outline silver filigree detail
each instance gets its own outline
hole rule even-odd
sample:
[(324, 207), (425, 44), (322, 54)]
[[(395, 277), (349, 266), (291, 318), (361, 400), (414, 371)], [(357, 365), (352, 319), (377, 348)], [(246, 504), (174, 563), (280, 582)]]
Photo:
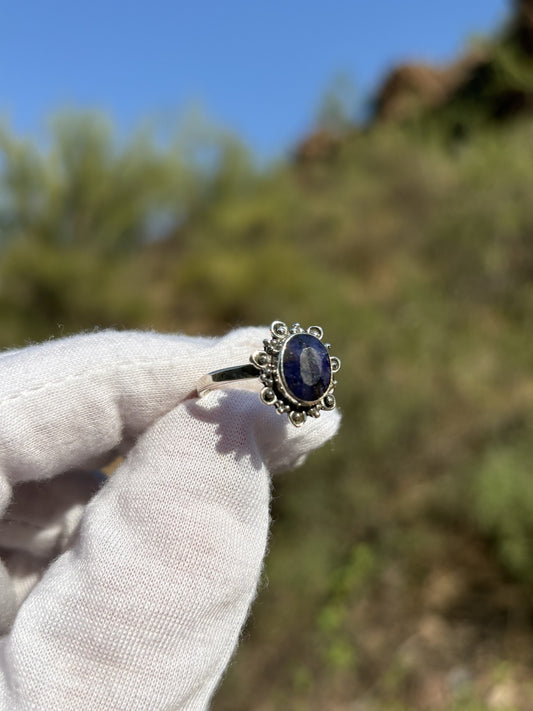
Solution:
[[(274, 321), (271, 325), (271, 338), (263, 340), (264, 349), (254, 352), (250, 357), (251, 363), (260, 370), (259, 377), (263, 385), (260, 395), (262, 401), (266, 404), (274, 406), (278, 414), (286, 414), (294, 426), (299, 427), (304, 424), (308, 416), (318, 418), (322, 410), (326, 411), (333, 410), (337, 404), (333, 394), (337, 381), (333, 378), (333, 374), (338, 372), (342, 364), (338, 357), (330, 356), (330, 363), (332, 376), (330, 385), (320, 399), (310, 405), (295, 398), (288, 390), (284, 383), (281, 371), (282, 366), (281, 355), (284, 344), (292, 335), (307, 333), (315, 337), (320, 341), (323, 337), (323, 329), (318, 326), (311, 326), (305, 329), (298, 323), (293, 324), (290, 328), (284, 323), (280, 321)], [(331, 344), (323, 344), (329, 350)]]

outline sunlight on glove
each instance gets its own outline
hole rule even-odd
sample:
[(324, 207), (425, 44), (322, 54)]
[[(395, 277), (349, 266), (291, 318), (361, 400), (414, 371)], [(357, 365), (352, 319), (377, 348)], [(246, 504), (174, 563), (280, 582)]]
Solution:
[[(260, 577), (269, 524), (269, 473), (291, 468), (337, 433), (339, 413), (329, 412), (297, 429), (261, 402), (256, 392), (239, 389), (214, 392), (200, 400), (194, 397), (198, 377), (213, 370), (247, 361), (250, 353), (262, 342), (266, 329), (247, 328), (213, 339), (131, 332), (106, 331), (49, 342), (0, 355), (0, 627), (0, 711), (198, 711), (206, 708), (235, 647)], [(96, 470), (119, 456), (126, 458), (106, 484)]]

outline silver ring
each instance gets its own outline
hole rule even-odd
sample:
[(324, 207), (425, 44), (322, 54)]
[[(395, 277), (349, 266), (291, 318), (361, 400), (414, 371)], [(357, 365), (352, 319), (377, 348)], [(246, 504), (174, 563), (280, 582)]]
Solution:
[(340, 359), (329, 354), (330, 344), (322, 344), (323, 332), (321, 327), (314, 326), (304, 329), (297, 322), (290, 327), (280, 321), (274, 321), (270, 327), (271, 338), (263, 341), (264, 349), (255, 351), (250, 356), (249, 363), (217, 370), (204, 375), (197, 384), (197, 392), (200, 397), (212, 390), (222, 388), (229, 383), (257, 377), (262, 384), (260, 396), (263, 403), (273, 406), (279, 414), (286, 413), (292, 424), (298, 427), (304, 423), (308, 416), (319, 417), (322, 410), (328, 411), (334, 409), (336, 405), (334, 390), (337, 383), (335, 376), (341, 365)]

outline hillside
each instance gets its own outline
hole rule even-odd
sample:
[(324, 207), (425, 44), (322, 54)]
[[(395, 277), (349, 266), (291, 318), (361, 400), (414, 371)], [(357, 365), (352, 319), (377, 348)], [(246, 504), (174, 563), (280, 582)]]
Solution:
[[(236, 325), (280, 320), (321, 324), (343, 362), (337, 396), (345, 419), (337, 441), (296, 471), (274, 480), (272, 536), (264, 580), (240, 648), (214, 704), (215, 711), (396, 711), (509, 709), (528, 711), (533, 707), (529, 671), (533, 662), (533, 471), (533, 347), (529, 331), (533, 318), (533, 118), (527, 109), (533, 80), (527, 33), (531, 2), (522, 2), (517, 15), (479, 62), (441, 98), (398, 120), (375, 119), (371, 127), (355, 127), (341, 136), (323, 136), (316, 152), (260, 170), (235, 137), (215, 136), (215, 157), (208, 171), (178, 145), (164, 152), (143, 135), (122, 146), (105, 119), (67, 115), (56, 123), (48, 154), (4, 130), (0, 135), (0, 344), (5, 347), (96, 327), (139, 327), (193, 333), (220, 333)], [(503, 57), (520, 57), (521, 106), (503, 119), (501, 82)]]

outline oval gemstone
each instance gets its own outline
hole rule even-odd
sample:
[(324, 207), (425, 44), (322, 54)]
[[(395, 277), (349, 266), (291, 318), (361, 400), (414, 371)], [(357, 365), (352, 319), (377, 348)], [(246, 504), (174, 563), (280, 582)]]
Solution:
[(310, 334), (305, 333), (292, 335), (285, 343), (282, 354), (281, 373), (284, 385), (293, 397), (309, 404), (319, 401), (331, 385), (331, 365), (328, 351), (318, 338)]

